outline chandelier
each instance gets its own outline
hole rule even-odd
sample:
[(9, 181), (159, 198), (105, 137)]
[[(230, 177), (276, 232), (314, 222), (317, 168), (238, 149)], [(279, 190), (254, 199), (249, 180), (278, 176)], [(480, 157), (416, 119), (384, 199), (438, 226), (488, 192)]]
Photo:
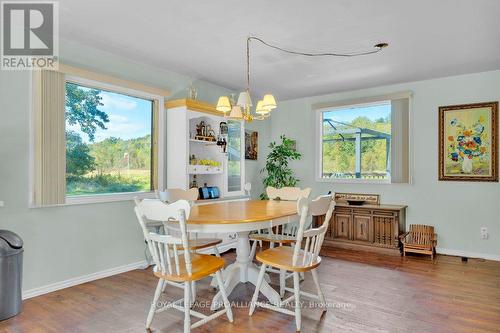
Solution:
[(321, 57), (325, 56), (342, 57), (352, 57), (372, 54), (380, 52), (384, 48), (388, 46), (388, 43), (379, 43), (375, 45), (373, 50), (350, 53), (309, 53), (290, 50), (279, 47), (266, 42), (260, 38), (253, 36), (248, 36), (246, 43), (246, 89), (239, 94), (237, 101), (226, 96), (220, 96), (215, 110), (222, 112), (226, 118), (251, 122), (253, 120), (263, 120), (269, 117), (272, 111), (277, 108), (276, 100), (273, 94), (269, 93), (265, 94), (262, 99), (257, 102), (254, 116), (251, 111), (253, 105), (250, 92), (250, 42), (253, 40), (258, 41), (264, 45), (271, 48), (290, 54), (312, 57)]

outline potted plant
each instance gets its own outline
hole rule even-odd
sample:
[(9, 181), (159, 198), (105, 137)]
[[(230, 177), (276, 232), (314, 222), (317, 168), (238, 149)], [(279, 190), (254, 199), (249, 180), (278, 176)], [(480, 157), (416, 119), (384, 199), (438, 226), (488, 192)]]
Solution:
[[(264, 187), (271, 186), (275, 187), (275, 188), (290, 187), (296, 186), (299, 180), (295, 176), (293, 171), (289, 166), (289, 162), (292, 160), (298, 160), (301, 158), (301, 154), (295, 150), (295, 141), (286, 137), (285, 135), (280, 135), (281, 143), (279, 144), (273, 142), (268, 146), (271, 150), (266, 159), (266, 165), (260, 172), (266, 174), (263, 180)], [(268, 199), (266, 193), (262, 193), (259, 197), (263, 200)]]

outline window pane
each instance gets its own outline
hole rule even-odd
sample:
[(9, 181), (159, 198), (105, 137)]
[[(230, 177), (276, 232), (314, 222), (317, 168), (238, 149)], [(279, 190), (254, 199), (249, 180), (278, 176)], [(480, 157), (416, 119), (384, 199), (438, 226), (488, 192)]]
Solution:
[(390, 178), (391, 113), (391, 105), (390, 101), (375, 104), (340, 108), (335, 110), (323, 112), (322, 123), (323, 128), (322, 147), (322, 177), (337, 179), (378, 179), (382, 180)]
[(241, 123), (238, 121), (234, 121), (228, 120), (228, 149), (227, 147), (228, 154), (228, 191), (231, 192), (237, 191), (241, 191)]
[(66, 178), (67, 182), (66, 191), (67, 196), (128, 192), (151, 191), (151, 179), (152, 115), (153, 105), (152, 101), (113, 92), (91, 88), (68, 82), (66, 86)]

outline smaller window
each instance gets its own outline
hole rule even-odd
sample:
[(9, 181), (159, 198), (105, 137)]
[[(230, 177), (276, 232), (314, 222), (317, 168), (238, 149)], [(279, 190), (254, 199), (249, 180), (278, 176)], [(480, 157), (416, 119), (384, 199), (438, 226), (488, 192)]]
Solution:
[(351, 105), (321, 110), (319, 119), (320, 123), (320, 178), (327, 180), (357, 180), (389, 182), (391, 178), (391, 164), (392, 122), (391, 101), (387, 100), (369, 104)]

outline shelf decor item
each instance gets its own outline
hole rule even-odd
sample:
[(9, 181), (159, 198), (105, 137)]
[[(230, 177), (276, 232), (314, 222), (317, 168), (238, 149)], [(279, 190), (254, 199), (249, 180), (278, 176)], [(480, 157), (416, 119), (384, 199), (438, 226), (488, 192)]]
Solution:
[(439, 107), (439, 180), (460, 181), (487, 181), (498, 182), (498, 102), (480, 103)]

